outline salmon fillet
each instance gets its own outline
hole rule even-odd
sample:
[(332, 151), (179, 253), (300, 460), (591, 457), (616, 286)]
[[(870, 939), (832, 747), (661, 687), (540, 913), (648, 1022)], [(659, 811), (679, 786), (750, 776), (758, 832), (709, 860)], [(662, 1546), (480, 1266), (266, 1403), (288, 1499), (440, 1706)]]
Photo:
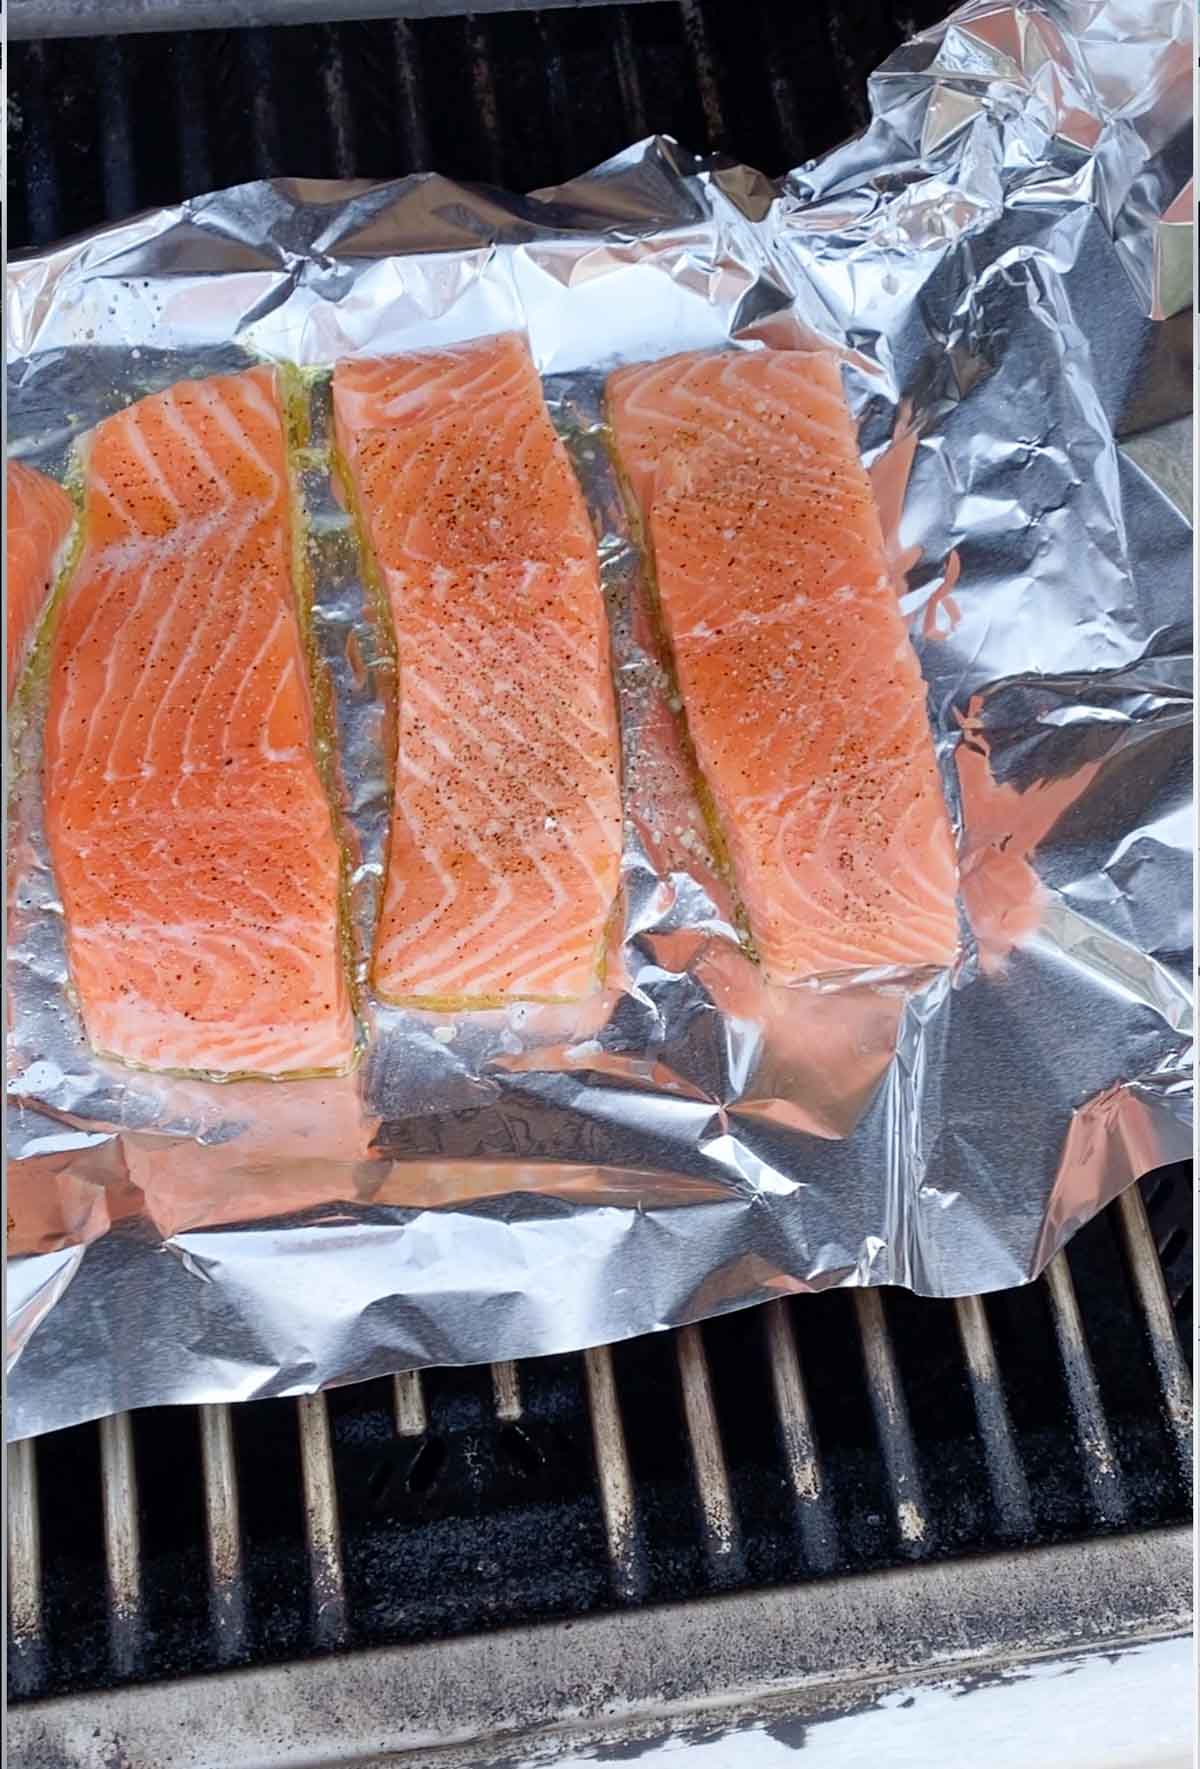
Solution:
[(925, 689), (889, 576), (880, 524), (832, 354), (759, 350), (689, 354), (620, 370), (607, 383), (609, 413), (619, 464), (642, 518), (652, 552), (662, 621), (671, 647), (688, 728), (762, 963), (770, 978), (786, 983), (845, 969), (949, 964), (958, 942), (954, 846), (927, 720)]
[(621, 839), (618, 732), (595, 541), (580, 489), (546, 411), (535, 367), (522, 341), (510, 334), (456, 349), (337, 364), (332, 385), (337, 441), (390, 607), (400, 664), (397, 754), (390, 851), (374, 958), (375, 988), (384, 999), (448, 1003), (581, 997), (598, 981), (602, 937), (617, 893)]
[(340, 941), (340, 856), (331, 812), (313, 755), (314, 719), (291, 567), (292, 529), (281, 403), (274, 370), (264, 369), (176, 385), (101, 422), (86, 448), (84, 549), (66, 594), (54, 637), (46, 744), (48, 833), (65, 912), (71, 974), (89, 1039), (97, 1050), (141, 1066), (211, 1073), (272, 1075), (346, 1068), (354, 1052), (354, 1028)]
[(56, 482), (19, 462), (7, 463), (6, 566), (7, 570), (6, 629), (6, 689), (9, 702), (25, 664), (37, 623), (55, 578), (74, 514), (70, 497)]

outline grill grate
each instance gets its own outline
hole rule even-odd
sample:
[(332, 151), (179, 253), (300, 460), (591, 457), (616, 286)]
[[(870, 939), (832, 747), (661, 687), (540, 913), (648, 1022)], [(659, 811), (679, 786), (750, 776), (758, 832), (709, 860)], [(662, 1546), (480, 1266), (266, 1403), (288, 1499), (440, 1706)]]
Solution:
[[(401, 1376), (299, 1400), (163, 1410), (120, 1417), (15, 1447), (9, 1469), (10, 1673), (16, 1697), (460, 1633), (496, 1625), (825, 1576), (1183, 1521), (1190, 1513), (1191, 1386), (1146, 1207), (1136, 1188), (1078, 1236), (1036, 1286), (988, 1298), (934, 1304), (900, 1292), (856, 1291), (785, 1300), (677, 1332), (570, 1357)], [(1182, 1168), (1160, 1186), (1188, 1190)]]
[(780, 172), (833, 145), (861, 124), (866, 76), (908, 33), (939, 18), (944, 0), (914, 0), (899, 10), (873, 0), (859, 8), (853, 33), (832, 29), (836, 5), (782, 6), (773, 0), (652, 0), (643, 4), (461, 17), (12, 43), (9, 51), (10, 249), (41, 244), (147, 206), (264, 176), (385, 177), (430, 169), (519, 191), (565, 180), (656, 129), (698, 150), (723, 150), (769, 172)]
[[(724, 1670), (703, 1660), (704, 1613), (687, 1600), (725, 1592), (724, 1632), (759, 1666), (782, 1641), (811, 1641), (825, 1675), (861, 1675), (884, 1600), (897, 1662), (946, 1636), (946, 1653), (1097, 1638), (1165, 1616), (1178, 1594), (1176, 1524), (1190, 1516), (1191, 1186), (1183, 1167), (1161, 1171), (1082, 1232), (1039, 1284), (993, 1297), (934, 1304), (895, 1291), (807, 1296), (580, 1356), (399, 1376), (301, 1400), (147, 1411), (15, 1446), (9, 1458), (9, 1677), (17, 1701), (190, 1675), (196, 1708), (176, 1689), (139, 1695), (146, 1721), (221, 1737), (230, 1763), (260, 1760), (240, 1699), (197, 1675), (250, 1664), (280, 1726), (293, 1711), (305, 1762), (338, 1708), (316, 1660), (365, 1647), (405, 1647), (405, 1691), (447, 1687), (440, 1651), (457, 1635), (468, 1689), (496, 1671), (483, 1654), (494, 1627), (569, 1616), (596, 1689), (642, 1662), (654, 1700), (723, 1688)], [(945, 0), (867, 1), (842, 31), (836, 1), (648, 0), (643, 5), (11, 45), (9, 245), (37, 245), (130, 212), (261, 175), (386, 176), (427, 169), (522, 190), (560, 181), (655, 129), (776, 173), (822, 151), (862, 123), (864, 77), (902, 38), (941, 16)], [(69, 1761), (47, 1739), (96, 1737), (113, 1716), (112, 1761), (181, 1761), (163, 1738), (128, 1756), (129, 1718), (94, 1694), (39, 1735), (41, 1704), (27, 1710), (45, 1762)], [(496, 1714), (535, 1713), (541, 1693), (517, 1694), (519, 1653)], [(306, 1658), (305, 1691), (281, 1694), (267, 1665)], [(546, 1673), (563, 1709), (584, 1686), (565, 1658)], [(398, 1679), (360, 1657), (364, 1710)], [(908, 1620), (888, 1568), (927, 1582)]]

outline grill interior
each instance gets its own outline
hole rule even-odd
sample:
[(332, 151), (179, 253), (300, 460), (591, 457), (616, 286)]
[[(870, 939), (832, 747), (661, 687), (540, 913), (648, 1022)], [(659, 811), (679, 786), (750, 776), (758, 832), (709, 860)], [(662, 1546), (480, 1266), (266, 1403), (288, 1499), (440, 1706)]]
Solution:
[(725, 151), (768, 172), (779, 173), (832, 146), (863, 123), (867, 74), (907, 35), (942, 16), (943, 0), (911, 0), (898, 7), (871, 0), (846, 9), (833, 0), (798, 5), (766, 0), (654, 0), (643, 4), (430, 19), (12, 43), (9, 54), (9, 249), (40, 244), (135, 210), (264, 176), (390, 177), (423, 169), (521, 191), (567, 179), (653, 131), (673, 135), (691, 149)]
[[(1036, 1286), (986, 1299), (936, 1304), (898, 1292), (835, 1292), (783, 1301), (694, 1328), (574, 1356), (376, 1381), (305, 1400), (146, 1411), (16, 1446), (9, 1461), (9, 1679), (14, 1700), (388, 1643), (439, 1639), (495, 1627), (1168, 1524), (1190, 1518), (1191, 1183), (1188, 1168), (1162, 1169), (1081, 1233)], [(653, 3), (429, 20), (19, 43), (9, 49), (9, 246), (37, 245), (135, 210), (261, 175), (388, 176), (427, 168), (520, 190), (563, 180), (653, 129), (777, 173), (829, 147), (863, 122), (865, 76), (902, 38), (940, 17), (945, 0), (847, 8), (754, 0)]]
[(530, 1621), (1184, 1521), (1191, 1515), (1191, 1382), (1183, 1345), (1190, 1344), (1190, 1254), (1180, 1222), (1189, 1202), (1188, 1170), (1164, 1169), (1086, 1228), (1036, 1285), (983, 1299), (932, 1303), (898, 1291), (842, 1291), (790, 1299), (691, 1328), (578, 1355), (377, 1380), (304, 1400), (146, 1411), (17, 1445), (10, 1462), (10, 1688), (15, 1699), (339, 1650), (434, 1638)]

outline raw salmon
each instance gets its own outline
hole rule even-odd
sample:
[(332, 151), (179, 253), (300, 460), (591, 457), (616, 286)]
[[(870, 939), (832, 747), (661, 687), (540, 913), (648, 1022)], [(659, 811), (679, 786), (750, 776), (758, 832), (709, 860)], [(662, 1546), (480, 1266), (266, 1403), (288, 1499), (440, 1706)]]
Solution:
[(398, 742), (390, 852), (374, 960), (375, 988), (387, 1000), (452, 1002), (579, 998), (597, 983), (602, 937), (617, 892), (621, 838), (618, 734), (595, 540), (580, 490), (545, 408), (538, 377), (523, 341), (509, 335), (449, 350), (336, 365), (333, 394), (338, 445), (390, 604), (399, 660)]
[(957, 941), (954, 846), (928, 725), (924, 684), (890, 582), (878, 517), (832, 354), (765, 350), (689, 354), (617, 371), (608, 382), (609, 411), (619, 463), (645, 525), (653, 556), (659, 603), (699, 767), (710, 794), (756, 945), (769, 977), (784, 983), (848, 969), (949, 964)]
[(73, 519), (73, 506), (67, 493), (54, 481), (21, 463), (10, 462), (7, 466), (6, 563), (7, 572), (6, 625), (6, 689), (9, 702), (25, 664), (34, 631), (57, 572)]
[(291, 565), (292, 527), (281, 403), (274, 370), (264, 369), (175, 385), (100, 423), (86, 448), (84, 551), (69, 585), (54, 636), (46, 746), (48, 832), (65, 911), (71, 971), (87, 1033), (95, 1048), (141, 1066), (223, 1074), (276, 1074), (343, 1069), (351, 1060), (355, 1041), (339, 929), (340, 853), (314, 754), (314, 720)]

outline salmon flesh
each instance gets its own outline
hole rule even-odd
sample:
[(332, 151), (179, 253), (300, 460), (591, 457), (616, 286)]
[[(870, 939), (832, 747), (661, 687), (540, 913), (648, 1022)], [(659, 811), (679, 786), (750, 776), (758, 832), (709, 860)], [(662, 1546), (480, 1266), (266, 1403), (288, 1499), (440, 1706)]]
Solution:
[(949, 965), (958, 933), (954, 844), (928, 723), (925, 688), (891, 580), (877, 511), (832, 353), (759, 349), (688, 354), (619, 370), (608, 379), (608, 409), (617, 457), (651, 549), (658, 605), (676, 673), (689, 733), (761, 961), (771, 980), (788, 983), (848, 970)]
[(151, 1069), (272, 1076), (346, 1069), (354, 1057), (355, 1033), (340, 936), (340, 851), (314, 752), (314, 714), (292, 566), (292, 517), (280, 392), (273, 369), (180, 383), (107, 418), (92, 432), (86, 452), (83, 551), (66, 591), (54, 634), (46, 740), (47, 828), (65, 913), (71, 975), (88, 1037), (96, 1050)]
[(618, 889), (621, 837), (618, 727), (595, 539), (580, 488), (546, 410), (538, 376), (523, 340), (508, 334), (458, 348), (337, 364), (332, 389), (338, 447), (390, 612), (399, 669), (397, 749), (390, 849), (374, 956), (374, 986), (384, 1000), (449, 1006), (582, 997), (598, 984), (604, 935)]

